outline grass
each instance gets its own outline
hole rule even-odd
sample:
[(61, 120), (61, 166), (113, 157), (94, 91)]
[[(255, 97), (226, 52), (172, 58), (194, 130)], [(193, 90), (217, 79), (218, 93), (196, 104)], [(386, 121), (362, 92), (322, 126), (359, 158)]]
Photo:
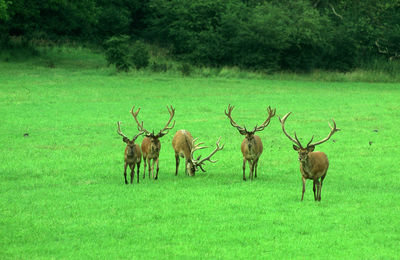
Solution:
[[(111, 68), (106, 68), (98, 56), (88, 55), (89, 61), (79, 65), (79, 59), (59, 59), (54, 68), (48, 68), (39, 58), (23, 62), (0, 62), (0, 255), (1, 259), (38, 258), (280, 258), (397, 258), (400, 245), (400, 195), (398, 133), (400, 113), (400, 85), (395, 83), (322, 82), (313, 79), (291, 80), (265, 78), (185, 77), (167, 73), (136, 72), (115, 74)], [(240, 143), (243, 137), (230, 125), (223, 112), (229, 103), (237, 105), (232, 114), (238, 123), (250, 127), (265, 120), (267, 106), (276, 107), (279, 117), (292, 110), (285, 127), (292, 134), (295, 130), (302, 141), (307, 141), (314, 133), (316, 140), (325, 137), (329, 131), (328, 123), (333, 117), (341, 130), (330, 141), (316, 148), (328, 154), (330, 166), (325, 180), (320, 204), (313, 201), (312, 183), (308, 180), (304, 201), (300, 202), (301, 182), (296, 153), (288, 139), (283, 135), (277, 116), (260, 135), (265, 148), (259, 163), (259, 177), (253, 181), (242, 182)], [(129, 111), (133, 104), (142, 108), (139, 116), (146, 128), (159, 130), (168, 119), (167, 104), (176, 107), (175, 128), (162, 139), (159, 180), (140, 179), (140, 184), (125, 185), (123, 178), (123, 142), (116, 132), (116, 121), (122, 121), (121, 130), (128, 136), (136, 134), (136, 127)], [(207, 173), (198, 173), (194, 178), (184, 176), (182, 164), (178, 176), (174, 176), (175, 164), (171, 143), (174, 131), (185, 128), (212, 148), (219, 135), (226, 148), (216, 154), (217, 163), (205, 166)], [(203, 149), (200, 154), (210, 152)]]

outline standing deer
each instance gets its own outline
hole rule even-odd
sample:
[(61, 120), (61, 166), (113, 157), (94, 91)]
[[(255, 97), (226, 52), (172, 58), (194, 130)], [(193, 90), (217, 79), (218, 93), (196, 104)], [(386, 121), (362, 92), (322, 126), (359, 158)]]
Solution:
[(117, 122), (118, 130), (117, 128), (117, 133), (123, 137), (123, 141), (127, 144), (125, 149), (124, 158), (124, 172), (125, 184), (128, 184), (126, 171), (127, 171), (128, 164), (131, 170), (131, 184), (133, 183), (134, 173), (135, 163), (137, 166), (137, 183), (139, 183), (139, 171), (141, 160), (141, 152), (139, 144), (135, 144), (135, 140), (142, 134), (143, 134), (143, 131), (141, 131), (131, 140), (127, 137), (121, 132), (120, 127), (121, 122)]
[(253, 172), (255, 173), (254, 175), (257, 179), (257, 171), (258, 161), (261, 154), (262, 154), (263, 148), (262, 142), (259, 136), (255, 135), (255, 132), (261, 131), (268, 126), (272, 117), (275, 116), (276, 109), (267, 108), (268, 114), (268, 118), (259, 126), (256, 125), (252, 131), (249, 131), (244, 127), (239, 126), (231, 117), (231, 113), (234, 107), (229, 104), (227, 113), (225, 109), (225, 115), (229, 118), (230, 122), (233, 127), (237, 128), (240, 134), (245, 135), (245, 139), (243, 141), (241, 145), (241, 149), (243, 156), (243, 180), (246, 181), (245, 172), (245, 167), (246, 161), (248, 161), (250, 170), (249, 177), (251, 181), (253, 178)]
[(280, 117), (279, 119), (281, 123), (283, 132), (291, 141), (296, 144), (292, 146), (294, 150), (298, 151), (299, 157), (298, 159), (300, 163), (300, 173), (301, 171), (303, 185), (301, 201), (302, 201), (304, 196), (305, 190), (306, 179), (313, 179), (313, 187), (314, 197), (315, 201), (321, 201), (321, 192), (323, 181), (326, 176), (327, 171), (329, 166), (329, 162), (327, 157), (325, 153), (318, 151), (314, 152), (315, 146), (323, 143), (329, 140), (332, 135), (336, 132), (340, 130), (336, 128), (336, 122), (332, 119), (334, 125), (333, 129), (329, 123), (331, 130), (328, 136), (320, 141), (311, 143), (314, 137), (313, 135), (311, 139), (307, 144), (305, 149), (301, 144), (297, 137), (296, 133), (294, 134), (296, 138), (292, 138), (285, 130), (284, 125), (286, 120), (291, 113), (292, 112), (288, 112), (282, 119)]
[[(175, 109), (171, 106), (171, 109), (167, 107), (170, 117), (164, 128), (157, 134), (154, 134), (154, 129), (152, 133), (143, 128), (143, 120), (140, 124), (137, 118), (140, 108), (134, 113), (134, 105), (131, 110), (131, 114), (132, 114), (138, 126), (138, 130), (145, 132), (145, 137), (142, 142), (141, 147), (143, 155), (144, 165), (143, 178), (145, 178), (146, 166), (148, 163), (149, 167), (149, 179), (150, 177), (150, 172), (153, 179), (158, 179), (159, 165), (159, 153), (161, 148), (161, 144), (159, 139), (168, 133), (170, 129), (174, 128), (175, 120), (172, 125), (173, 126), (168, 126), (173, 118), (175, 113)], [(154, 167), (155, 163), (157, 164), (156, 174), (154, 178)], [(153, 160), (152, 166), (150, 163), (150, 160)]]
[(172, 141), (172, 145), (175, 152), (176, 165), (176, 169), (175, 176), (178, 174), (178, 170), (180, 159), (179, 157), (185, 158), (185, 169), (186, 175), (193, 176), (198, 169), (198, 167), (204, 172), (203, 166), (205, 161), (213, 163), (217, 162), (210, 159), (217, 152), (223, 149), (225, 145), (219, 146), (220, 138), (217, 141), (215, 150), (211, 152), (208, 156), (201, 160), (200, 161), (201, 155), (196, 159), (192, 158), (195, 151), (206, 148), (205, 146), (201, 147), (199, 146), (204, 143), (195, 144), (197, 138), (193, 139), (192, 135), (188, 131), (184, 130), (178, 130), (174, 136)]

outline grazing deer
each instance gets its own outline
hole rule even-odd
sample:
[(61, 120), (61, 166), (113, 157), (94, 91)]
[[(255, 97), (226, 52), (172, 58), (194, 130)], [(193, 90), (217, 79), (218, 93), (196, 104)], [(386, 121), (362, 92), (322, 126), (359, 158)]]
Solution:
[(321, 194), (322, 184), (327, 172), (329, 166), (329, 162), (327, 157), (325, 153), (317, 151), (314, 152), (315, 146), (323, 143), (329, 140), (332, 135), (336, 132), (340, 130), (336, 128), (336, 122), (332, 119), (334, 125), (333, 129), (329, 123), (331, 130), (328, 136), (320, 141), (311, 143), (314, 137), (314, 135), (311, 139), (307, 144), (305, 149), (301, 144), (297, 137), (296, 133), (294, 134), (296, 138), (292, 138), (285, 130), (284, 125), (286, 120), (291, 113), (292, 112), (288, 112), (282, 119), (280, 117), (279, 119), (281, 123), (283, 132), (291, 141), (296, 144), (292, 146), (294, 150), (298, 151), (299, 157), (298, 159), (300, 163), (300, 173), (301, 171), (303, 185), (301, 201), (302, 201), (304, 196), (305, 190), (306, 179), (313, 179), (313, 187), (314, 197), (315, 201), (321, 201)]
[(211, 152), (208, 156), (201, 160), (200, 161), (201, 155), (196, 159), (193, 158), (193, 153), (198, 150), (206, 148), (205, 146), (201, 147), (199, 146), (204, 143), (195, 144), (197, 138), (193, 139), (192, 135), (188, 131), (184, 130), (178, 130), (174, 136), (172, 141), (172, 145), (175, 152), (176, 165), (176, 169), (175, 176), (178, 174), (178, 170), (180, 159), (179, 157), (185, 158), (185, 169), (186, 175), (193, 176), (198, 169), (198, 167), (204, 172), (203, 166), (205, 161), (213, 163), (217, 162), (210, 159), (217, 152), (223, 149), (225, 145), (219, 146), (220, 138), (217, 141), (215, 150)]
[(141, 152), (139, 144), (135, 144), (135, 140), (142, 134), (143, 134), (143, 131), (141, 131), (131, 140), (127, 137), (121, 132), (120, 127), (121, 122), (117, 122), (117, 124), (118, 128), (117, 133), (123, 137), (123, 141), (127, 144), (125, 149), (124, 158), (124, 172), (125, 184), (128, 184), (127, 178), (127, 174), (126, 172), (128, 164), (131, 170), (131, 184), (133, 183), (134, 173), (135, 163), (137, 166), (137, 183), (139, 183), (139, 171), (141, 160)]
[(240, 134), (245, 135), (245, 139), (243, 141), (241, 145), (241, 149), (243, 156), (243, 180), (246, 181), (245, 172), (245, 167), (246, 161), (248, 161), (250, 170), (249, 177), (251, 181), (253, 178), (253, 171), (255, 174), (255, 179), (257, 176), (257, 170), (258, 162), (259, 158), (263, 151), (263, 147), (262, 142), (259, 136), (255, 135), (255, 132), (261, 131), (268, 126), (272, 117), (275, 116), (276, 109), (272, 110), (269, 106), (267, 110), (268, 112), (268, 118), (259, 126), (256, 125), (252, 131), (249, 131), (244, 127), (239, 126), (231, 117), (231, 113), (234, 108), (235, 107), (228, 104), (228, 113), (225, 109), (225, 115), (229, 118), (230, 122), (233, 127), (237, 128)]
[[(164, 128), (158, 133), (154, 135), (154, 131), (151, 133), (145, 129), (144, 130), (143, 124), (143, 120), (140, 124), (137, 118), (140, 108), (134, 113), (134, 105), (131, 110), (131, 114), (132, 114), (138, 126), (138, 130), (145, 132), (145, 137), (142, 142), (141, 147), (143, 155), (144, 165), (143, 178), (145, 178), (146, 166), (148, 163), (149, 167), (149, 179), (151, 174), (153, 179), (158, 179), (159, 165), (159, 154), (161, 147), (161, 143), (159, 139), (168, 133), (170, 129), (174, 128), (175, 120), (172, 125), (173, 126), (168, 126), (173, 118), (175, 113), (175, 109), (171, 106), (171, 109), (167, 107), (170, 117)], [(155, 178), (154, 175), (154, 166), (156, 162), (157, 168)], [(150, 160), (153, 160), (152, 166), (150, 163)]]

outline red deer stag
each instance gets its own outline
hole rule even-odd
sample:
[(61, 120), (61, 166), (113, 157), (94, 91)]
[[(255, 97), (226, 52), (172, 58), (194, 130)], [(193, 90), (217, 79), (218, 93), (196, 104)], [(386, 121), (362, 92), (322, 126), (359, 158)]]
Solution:
[(263, 148), (262, 142), (259, 136), (255, 135), (254, 136), (255, 132), (261, 131), (268, 126), (272, 117), (275, 116), (276, 109), (271, 109), (269, 106), (267, 110), (268, 112), (268, 118), (259, 126), (256, 125), (252, 131), (249, 131), (244, 127), (239, 126), (231, 117), (231, 113), (235, 106), (228, 105), (228, 113), (225, 109), (225, 115), (229, 118), (230, 122), (233, 127), (237, 128), (240, 134), (245, 135), (245, 139), (243, 141), (241, 145), (241, 149), (243, 156), (243, 180), (247, 181), (246, 180), (245, 173), (245, 167), (246, 161), (248, 161), (250, 170), (249, 177), (251, 181), (253, 178), (253, 172), (255, 173), (254, 176), (257, 177), (257, 171), (258, 161), (261, 154), (262, 154)]
[(141, 155), (142, 155), (140, 147), (138, 144), (135, 144), (135, 140), (142, 134), (143, 134), (143, 131), (141, 131), (131, 140), (127, 137), (121, 132), (120, 127), (121, 122), (117, 122), (117, 124), (118, 128), (117, 133), (123, 137), (123, 141), (127, 144), (125, 149), (124, 158), (124, 172), (125, 184), (128, 184), (126, 171), (127, 171), (128, 164), (131, 170), (131, 185), (133, 182), (135, 165), (137, 165), (137, 183), (139, 183), (139, 171), (141, 160)]
[(172, 145), (175, 152), (176, 166), (176, 170), (175, 175), (178, 175), (178, 170), (180, 159), (179, 157), (185, 158), (185, 170), (186, 174), (190, 176), (194, 176), (196, 171), (198, 170), (198, 167), (204, 172), (203, 166), (205, 161), (213, 163), (217, 162), (210, 159), (217, 152), (223, 149), (225, 145), (219, 146), (220, 138), (217, 141), (215, 150), (211, 152), (208, 156), (200, 160), (200, 156), (196, 159), (192, 158), (195, 151), (206, 148), (208, 148), (204, 146), (200, 147), (201, 143), (195, 144), (197, 138), (193, 139), (192, 135), (188, 131), (184, 130), (178, 130), (174, 136), (172, 141)]
[[(134, 113), (134, 105), (131, 110), (131, 114), (132, 114), (138, 126), (138, 130), (145, 132), (145, 137), (142, 142), (141, 147), (143, 155), (144, 165), (144, 169), (143, 178), (145, 178), (146, 165), (148, 164), (149, 168), (149, 179), (150, 177), (150, 172), (153, 179), (158, 179), (159, 165), (159, 155), (161, 147), (160, 138), (167, 134), (169, 130), (173, 128), (175, 124), (175, 120), (172, 125), (173, 126), (168, 126), (173, 118), (175, 113), (175, 109), (171, 106), (171, 109), (167, 107), (170, 117), (164, 128), (158, 133), (154, 135), (154, 131), (151, 133), (143, 127), (143, 120), (140, 124), (137, 118), (140, 108)], [(154, 175), (154, 166), (156, 162), (157, 168), (155, 178)], [(153, 160), (152, 166), (150, 163), (150, 160)]]
[(288, 112), (282, 119), (280, 117), (279, 119), (281, 123), (283, 132), (291, 141), (296, 144), (292, 146), (294, 150), (298, 151), (299, 157), (298, 159), (300, 163), (300, 173), (301, 171), (303, 185), (301, 201), (302, 201), (304, 196), (305, 190), (306, 179), (313, 179), (313, 187), (314, 197), (315, 201), (321, 201), (321, 194), (322, 184), (327, 172), (329, 166), (329, 162), (327, 157), (325, 153), (318, 151), (314, 152), (315, 146), (323, 143), (329, 140), (332, 135), (336, 132), (340, 130), (336, 128), (336, 122), (332, 119), (333, 123), (333, 127), (329, 124), (331, 131), (328, 136), (320, 141), (311, 143), (314, 137), (314, 135), (311, 139), (307, 144), (305, 149), (301, 144), (297, 137), (296, 133), (294, 134), (295, 138), (292, 138), (285, 130), (284, 125), (286, 120), (291, 113), (292, 112)]

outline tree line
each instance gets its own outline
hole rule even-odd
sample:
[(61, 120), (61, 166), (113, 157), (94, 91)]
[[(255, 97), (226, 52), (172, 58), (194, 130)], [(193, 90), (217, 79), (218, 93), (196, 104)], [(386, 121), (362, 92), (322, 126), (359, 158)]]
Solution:
[(2, 46), (8, 46), (13, 38), (19, 37), (28, 42), (33, 39), (44, 39), (52, 41), (74, 41), (89, 42), (100, 45), (113, 36), (127, 35), (134, 40), (140, 39), (167, 48), (173, 57), (200, 66), (237, 66), (241, 68), (269, 71), (283, 70), (302, 71), (321, 69), (347, 71), (374, 59), (381, 59), (389, 62), (400, 58), (400, 0), (370, 0), (358, 1), (336, 0), (201, 0), (87, 0), (81, 1), (59, 0), (0, 0), (0, 40)]

